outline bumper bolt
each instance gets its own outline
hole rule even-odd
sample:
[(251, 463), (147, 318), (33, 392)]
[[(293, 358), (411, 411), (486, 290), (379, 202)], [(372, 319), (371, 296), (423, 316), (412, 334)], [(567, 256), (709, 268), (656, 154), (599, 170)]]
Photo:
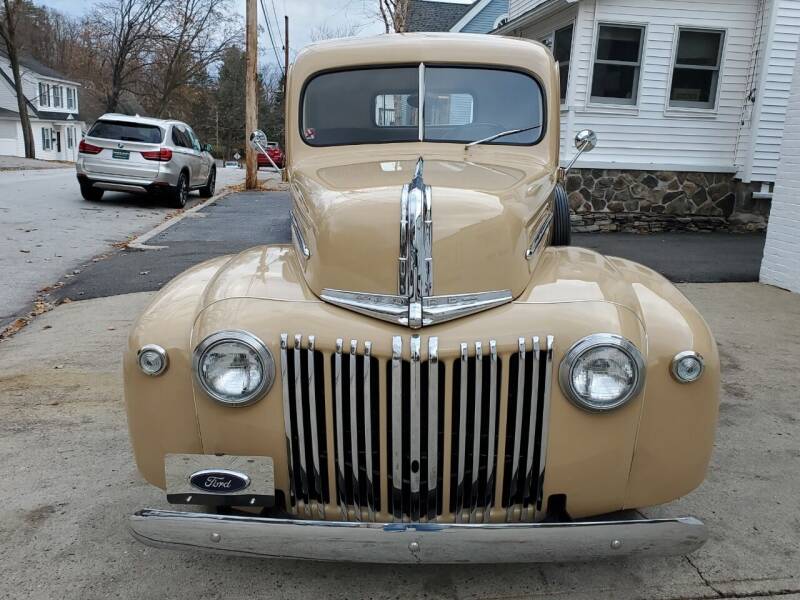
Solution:
[(408, 548), (410, 552), (414, 553), (418, 553), (420, 550), (420, 545), (417, 541), (413, 541), (409, 543)]
[(216, 532), (212, 532), (210, 536), (211, 541), (216, 543), (220, 541), (221, 539), (221, 535)]
[(616, 539), (612, 541), (610, 545), (613, 550), (617, 550), (621, 548), (622, 544), (621, 540)]

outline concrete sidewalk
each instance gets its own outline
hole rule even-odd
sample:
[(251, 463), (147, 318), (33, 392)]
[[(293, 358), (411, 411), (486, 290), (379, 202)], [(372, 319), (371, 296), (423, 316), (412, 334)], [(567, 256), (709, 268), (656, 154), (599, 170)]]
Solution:
[(689, 557), (555, 565), (435, 566), (359, 566), (248, 559), (150, 549), (131, 540), (126, 530), (126, 517), (139, 507), (167, 507), (161, 492), (143, 483), (134, 466), (127, 435), (121, 389), (120, 355), (128, 326), (152, 296), (147, 292), (65, 304), (39, 318), (15, 337), (0, 344), (0, 454), (5, 458), (4, 501), (0, 507), (0, 570), (5, 576), (0, 597), (7, 598), (240, 598), (461, 598), (678, 599), (762, 597), (799, 598), (800, 589), (800, 481), (798, 477), (800, 326), (800, 296), (757, 284), (687, 284), (680, 287), (703, 312), (717, 336), (723, 361), (723, 390), (719, 434), (707, 482), (688, 496), (669, 505), (644, 511), (650, 516), (694, 514), (707, 522), (712, 535), (707, 545)]

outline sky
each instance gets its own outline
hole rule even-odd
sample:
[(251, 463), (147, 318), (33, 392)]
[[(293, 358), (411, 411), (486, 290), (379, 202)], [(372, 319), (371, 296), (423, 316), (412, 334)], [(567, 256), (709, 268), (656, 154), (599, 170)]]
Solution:
[[(262, 0), (268, 12), (273, 35), (283, 37), (284, 22), (283, 17), (286, 13), (290, 20), (289, 29), (290, 53), (292, 57), (304, 46), (312, 42), (315, 32), (325, 29), (330, 32), (353, 30), (357, 31), (357, 35), (372, 35), (383, 33), (384, 27), (378, 12), (378, 0)], [(47, 6), (65, 13), (77, 16), (89, 11), (99, 0), (36, 0), (37, 4)], [(264, 30), (259, 38), (260, 60), (271, 65), (276, 63), (276, 51), (282, 62), (282, 42), (276, 41), (274, 51), (267, 35), (264, 16), (259, 5), (259, 24)], [(234, 0), (234, 4), (240, 14), (245, 15), (245, 0)], [(473, 0), (443, 0), (464, 4), (469, 3)], [(276, 30), (275, 15), (279, 21), (280, 35)]]

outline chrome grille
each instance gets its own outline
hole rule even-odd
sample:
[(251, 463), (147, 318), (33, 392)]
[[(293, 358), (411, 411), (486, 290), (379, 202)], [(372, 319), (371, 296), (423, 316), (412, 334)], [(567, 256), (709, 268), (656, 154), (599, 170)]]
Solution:
[(315, 337), (281, 335), (281, 370), (290, 485), (287, 495), (287, 508), (294, 513), (326, 518), (349, 520), (423, 521), (440, 519), (468, 522), (507, 520), (533, 520), (542, 516), (553, 349), (553, 336), (518, 339), (515, 352), (499, 352), (496, 340), (463, 342), (443, 360), (438, 337), (393, 336), (390, 357), (375, 357), (371, 341), (337, 339), (330, 352), (317, 350)]

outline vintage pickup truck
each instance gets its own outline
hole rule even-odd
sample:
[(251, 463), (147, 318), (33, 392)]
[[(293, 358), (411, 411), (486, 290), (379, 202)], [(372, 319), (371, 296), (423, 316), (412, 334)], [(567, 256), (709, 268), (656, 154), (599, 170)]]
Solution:
[[(634, 509), (670, 502), (702, 483), (712, 451), (718, 409), (719, 363), (715, 342), (703, 318), (672, 284), (645, 266), (569, 245), (569, 213), (559, 167), (559, 71), (548, 49), (528, 40), (460, 34), (393, 35), (318, 43), (303, 50), (290, 70), (287, 89), (286, 166), (291, 196), (291, 244), (258, 246), (196, 265), (165, 286), (133, 327), (124, 359), (124, 384), (130, 432), (138, 468), (147, 481), (164, 489), (169, 503), (194, 506), (192, 510), (143, 509), (130, 518), (132, 533), (145, 544), (261, 556), (371, 562), (523, 562), (691, 552), (706, 540), (706, 527), (694, 517), (647, 518)], [(597, 141), (591, 131), (577, 135), (578, 151), (590, 150)]]

